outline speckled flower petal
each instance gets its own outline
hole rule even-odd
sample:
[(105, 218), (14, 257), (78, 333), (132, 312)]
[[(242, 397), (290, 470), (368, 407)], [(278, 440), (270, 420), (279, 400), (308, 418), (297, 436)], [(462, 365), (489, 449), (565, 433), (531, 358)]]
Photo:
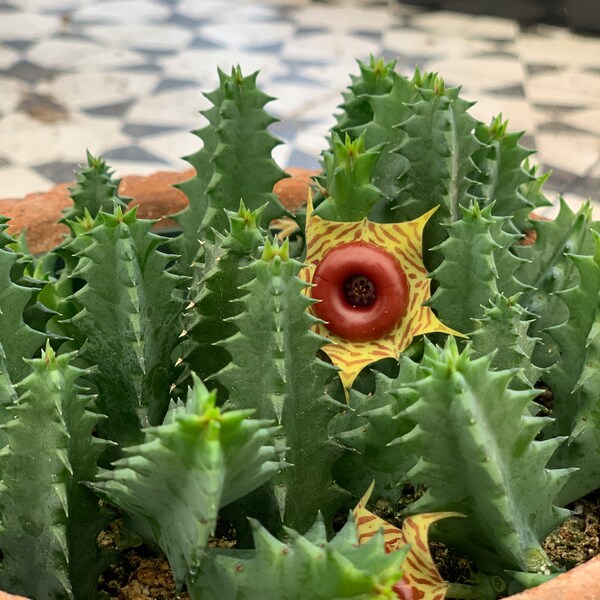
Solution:
[(388, 553), (409, 544), (412, 546), (403, 563), (404, 575), (401, 581), (413, 588), (413, 597), (417, 600), (444, 600), (448, 585), (442, 578), (435, 565), (428, 546), (428, 530), (431, 524), (439, 520), (450, 517), (461, 517), (460, 513), (449, 512), (429, 513), (407, 517), (403, 523), (402, 529), (397, 528), (378, 517), (365, 508), (374, 487), (373, 483), (353, 511), (360, 545), (365, 543), (379, 531), (383, 529), (385, 548)]
[(439, 321), (431, 309), (423, 305), (430, 297), (430, 280), (423, 262), (423, 228), (436, 209), (432, 209), (417, 219), (409, 222), (386, 224), (375, 223), (365, 219), (358, 222), (337, 222), (324, 220), (314, 214), (310, 198), (307, 208), (306, 237), (307, 252), (306, 267), (298, 274), (304, 281), (311, 282), (316, 268), (328, 251), (344, 243), (356, 241), (364, 241), (381, 247), (397, 258), (406, 274), (409, 285), (409, 300), (407, 313), (392, 331), (378, 339), (370, 341), (349, 341), (332, 334), (323, 323), (314, 327), (317, 333), (332, 341), (322, 349), (327, 353), (334, 365), (340, 368), (340, 376), (345, 388), (350, 387), (358, 374), (364, 367), (378, 360), (389, 357), (398, 358), (403, 350), (409, 346), (415, 336), (436, 332), (461, 335)]

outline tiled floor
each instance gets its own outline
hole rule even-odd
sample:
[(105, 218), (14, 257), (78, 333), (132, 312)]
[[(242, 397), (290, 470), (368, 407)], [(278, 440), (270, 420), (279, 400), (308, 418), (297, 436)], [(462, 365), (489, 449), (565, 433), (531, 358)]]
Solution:
[(72, 178), (74, 167), (84, 159), (86, 148), (107, 158), (120, 174), (141, 174), (164, 168), (182, 168), (187, 165), (179, 157), (196, 150), (199, 142), (189, 131), (202, 125), (197, 111), (207, 106), (201, 93), (216, 86), (216, 66), (226, 69), (239, 62), (245, 72), (260, 68), (262, 88), (277, 99), (268, 106), (281, 121), (272, 128), (287, 143), (276, 149), (276, 159), (284, 166), (317, 166), (326, 135), (350, 72), (356, 72), (355, 58), (366, 59), (370, 53), (398, 59), (399, 70), (409, 75), (415, 67), (438, 70), (450, 85), (462, 84), (466, 98), (479, 101), (471, 112), (485, 122), (501, 111), (515, 130), (527, 129), (526, 143), (538, 149), (538, 161), (555, 172), (548, 188), (566, 194), (574, 202), (590, 196), (600, 203), (600, 39), (545, 25), (524, 28), (512, 20), (429, 10), (388, 0), (352, 1), (262, 0), (0, 0), (0, 197), (16, 197)]

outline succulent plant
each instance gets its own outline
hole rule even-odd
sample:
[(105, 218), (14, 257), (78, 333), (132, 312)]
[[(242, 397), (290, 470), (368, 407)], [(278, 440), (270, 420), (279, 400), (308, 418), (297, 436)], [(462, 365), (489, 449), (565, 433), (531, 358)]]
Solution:
[[(470, 105), (436, 73), (397, 74), (394, 64), (371, 58), (352, 79), (306, 210), (290, 216), (271, 190), (285, 174), (270, 157), (279, 141), (267, 130), (274, 120), (264, 109), (271, 99), (256, 87), (257, 74), (219, 73), (219, 87), (209, 95), (201, 150), (187, 158), (197, 175), (181, 185), (190, 206), (175, 216), (181, 231), (172, 239), (159, 234), (128, 205), (104, 160), (89, 155), (72, 191), (73, 206), (61, 220), (70, 230), (63, 243), (43, 257), (30, 257), (24, 240), (12, 240), (4, 218), (0, 226), (0, 586), (38, 600), (94, 599), (99, 575), (118, 551), (100, 548), (97, 537), (114, 521), (123, 523), (168, 557), (177, 587), (200, 599), (281, 599), (495, 598), (510, 589), (536, 584), (561, 572), (543, 550), (544, 539), (571, 513), (565, 506), (600, 487), (600, 387), (597, 382), (600, 347), (600, 239), (588, 205), (575, 214), (563, 201), (556, 221), (533, 220), (531, 210), (549, 204), (541, 189), (546, 179), (527, 162), (530, 153), (499, 116), (486, 126), (469, 114)], [(443, 582), (427, 547), (427, 529), (434, 522), (433, 535), (474, 564), (471, 582)], [(366, 509), (370, 497), (403, 507), (405, 519), (402, 531)], [(219, 518), (237, 530), (236, 549), (207, 547)], [(269, 226), (281, 216), (298, 220), (292, 238), (284, 239)], [(552, 392), (552, 407), (538, 404), (541, 384)], [(413, 502), (403, 496), (408, 483), (420, 492)], [(535, 243), (525, 243), (527, 230), (535, 232)]]

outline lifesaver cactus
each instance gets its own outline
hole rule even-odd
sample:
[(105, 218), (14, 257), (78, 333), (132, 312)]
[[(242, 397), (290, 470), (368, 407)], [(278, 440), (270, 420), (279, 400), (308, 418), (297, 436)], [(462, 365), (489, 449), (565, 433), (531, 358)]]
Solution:
[[(219, 89), (209, 95), (208, 126), (198, 132), (205, 147), (189, 158), (199, 175), (180, 187), (189, 195), (190, 208), (176, 216), (183, 233), (175, 241), (158, 235), (125, 204), (105, 162), (90, 156), (72, 192), (76, 206), (64, 216), (70, 231), (67, 241), (40, 260), (7, 235), (0, 217), (0, 549), (0, 587), (35, 598), (92, 600), (104, 557), (96, 541), (108, 521), (98, 495), (168, 557), (179, 589), (185, 586), (193, 599), (440, 600), (444, 597), (490, 600), (518, 585), (534, 585), (560, 571), (542, 547), (545, 536), (569, 515), (564, 503), (600, 487), (600, 385), (596, 366), (600, 352), (600, 242), (587, 207), (575, 215), (564, 202), (555, 223), (536, 223), (537, 243), (524, 248), (518, 241), (531, 209), (544, 204), (540, 178), (525, 160), (529, 153), (499, 118), (486, 127), (468, 114), (469, 105), (434, 72), (404, 78), (382, 61), (372, 60), (351, 83), (314, 200), (296, 217), (297, 239), (280, 240), (266, 231), (270, 220), (285, 214), (271, 188), (284, 175), (270, 156), (278, 142), (266, 128), (274, 121), (263, 108), (270, 99), (256, 88), (256, 75), (219, 74)], [(427, 547), (427, 526), (438, 520), (438, 535), (470, 558), (480, 571), (468, 585), (444, 582)], [(340, 522), (375, 477), (374, 499), (406, 500), (404, 527), (395, 527), (368, 511), (366, 494), (343, 526)], [(244, 549), (210, 549), (206, 543), (219, 517), (228, 519)], [(553, 391), (552, 424), (535, 403), (538, 379)], [(403, 497), (403, 483), (427, 488), (414, 502)], [(443, 512), (466, 517), (441, 521)]]

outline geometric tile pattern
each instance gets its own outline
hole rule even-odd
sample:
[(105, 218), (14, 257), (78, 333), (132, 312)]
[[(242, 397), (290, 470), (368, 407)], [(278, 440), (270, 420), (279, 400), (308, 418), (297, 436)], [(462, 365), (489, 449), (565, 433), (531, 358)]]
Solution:
[(355, 58), (366, 59), (371, 54), (397, 59), (399, 71), (409, 75), (415, 67), (439, 71), (450, 85), (462, 84), (464, 97), (477, 101), (471, 112), (485, 122), (501, 111), (514, 130), (527, 130), (526, 143), (537, 150), (536, 160), (554, 173), (549, 187), (574, 204), (589, 196), (600, 202), (600, 38), (549, 25), (521, 25), (512, 19), (467, 15), (387, 0), (0, 0), (0, 197), (17, 197), (72, 178), (73, 168), (84, 160), (86, 148), (107, 158), (118, 174), (143, 174), (165, 168), (183, 168), (188, 165), (179, 158), (199, 149), (199, 140), (189, 132), (203, 125), (198, 111), (208, 106), (201, 92), (213, 89), (217, 81), (216, 66), (226, 70), (238, 62), (246, 74), (260, 68), (259, 82), (263, 90), (276, 99), (267, 107), (280, 121), (271, 128), (285, 143), (273, 152), (281, 166), (316, 167), (349, 73), (356, 72)]

